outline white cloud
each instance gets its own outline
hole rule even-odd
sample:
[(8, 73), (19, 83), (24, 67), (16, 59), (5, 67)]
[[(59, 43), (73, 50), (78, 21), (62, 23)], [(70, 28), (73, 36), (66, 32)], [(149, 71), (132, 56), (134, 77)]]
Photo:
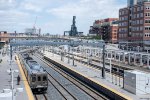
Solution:
[(24, 29), (28, 27), (32, 27), (34, 23), (35, 17), (38, 16), (36, 27), (40, 27), (44, 33), (63, 34), (64, 31), (70, 30), (70, 29), (72, 22), (72, 16), (77, 16), (77, 20), (76, 18), (77, 23), (78, 31), (82, 31), (86, 33), (87, 33), (91, 24), (97, 19), (112, 17), (118, 17), (118, 9), (124, 7), (125, 7), (126, 4), (117, 3), (121, 0), (0, 0), (0, 23), (0, 30), (2, 30), (6, 29), (11, 31), (14, 30), (18, 30), (24, 33)]
[(26, 3), (25, 2), (24, 7), (26, 10), (30, 10), (32, 11), (39, 12), (43, 10), (39, 7), (34, 5), (35, 4), (30, 3)]
[(0, 11), (0, 17), (1, 15), (0, 19), (0, 23), (1, 21), (0, 26), (0, 30), (4, 30), (8, 31), (6, 30), (10, 31), (19, 29), (20, 30), (19, 28), (22, 27), (23, 30), (24, 25), (19, 24), (21, 23), (28, 22), (29, 18), (30, 20), (30, 15), (27, 13), (15, 10), (9, 10), (7, 11)]
[[(79, 31), (81, 31), (79, 30), (86, 32), (84, 33), (88, 33), (89, 27), (94, 21), (94, 20), (99, 19), (111, 17), (118, 17), (118, 12), (119, 8), (123, 7), (125, 5), (123, 4), (124, 5), (119, 5), (117, 0), (80, 0), (80, 1), (72, 3), (69, 3), (65, 5), (63, 5), (57, 8), (54, 8), (47, 10), (47, 12), (55, 16), (64, 20), (69, 20), (67, 19), (71, 20), (73, 15), (77, 16), (77, 24)], [(71, 24), (69, 23), (63, 23), (66, 24)]]
[(23, 0), (20, 5), (20, 7), (21, 9), (35, 12), (41, 12), (45, 9), (44, 8), (50, 7), (51, 4), (53, 0)]
[(123, 5), (119, 5), (115, 2), (118, 0), (108, 0), (110, 1), (106, 0), (81, 0), (81, 1), (74, 3), (70, 3), (66, 5), (64, 5), (60, 7), (47, 10), (47, 12), (48, 12), (56, 16), (58, 16), (64, 18), (68, 18), (68, 15), (75, 15), (79, 17), (85, 17), (83, 18), (95, 16), (96, 17), (108, 17), (106, 16), (111, 17), (117, 17), (118, 15), (118, 9)]

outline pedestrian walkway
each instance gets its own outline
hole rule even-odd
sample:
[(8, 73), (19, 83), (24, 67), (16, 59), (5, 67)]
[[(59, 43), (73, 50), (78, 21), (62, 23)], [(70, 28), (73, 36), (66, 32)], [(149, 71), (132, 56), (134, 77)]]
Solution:
[[(13, 57), (13, 60), (10, 62), (9, 54), (7, 53), (4, 55), (0, 54), (0, 59), (2, 59), (2, 63), (0, 63), (0, 100), (12, 100), (12, 89), (11, 91), (12, 86), (11, 75), (8, 71), (10, 71), (11, 68), (11, 71), (14, 71), (15, 69), (16, 73), (15, 71), (13, 75), (13, 79), (14, 95), (15, 95), (13, 99), (14, 100), (28, 100), (29, 98), (33, 98), (28, 96), (28, 92), (32, 90), (30, 90), (26, 91), (26, 85), (24, 85), (24, 81), (28, 81), (27, 80), (22, 78), (22, 73), (20, 71), (21, 66), (19, 69), (18, 64), (18, 62), (14, 59), (14, 55)], [(17, 78), (18, 74), (20, 77), (20, 82), (18, 86), (17, 84)], [(18, 90), (17, 91), (17, 92), (14, 91)], [(29, 99), (32, 100), (34, 99)], [(18, 69), (18, 73), (17, 71)]]

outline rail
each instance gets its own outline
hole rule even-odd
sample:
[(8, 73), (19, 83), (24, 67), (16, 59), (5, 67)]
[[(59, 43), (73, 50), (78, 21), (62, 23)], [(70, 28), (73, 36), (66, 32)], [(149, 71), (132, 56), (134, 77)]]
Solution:
[[(88, 86), (82, 82), (78, 80), (74, 77), (70, 75), (57, 66), (46, 60), (38, 56), (40, 60), (41, 60), (45, 63), (50, 67), (60, 74), (68, 80), (77, 87), (81, 90), (83, 91), (92, 98), (94, 99), (92, 100), (98, 100), (99, 99), (104, 100), (108, 100), (108, 98), (107, 98), (103, 95), (99, 93), (95, 90)], [(73, 96), (75, 100), (77, 99), (77, 98)], [(61, 83), (60, 85), (62, 86)]]

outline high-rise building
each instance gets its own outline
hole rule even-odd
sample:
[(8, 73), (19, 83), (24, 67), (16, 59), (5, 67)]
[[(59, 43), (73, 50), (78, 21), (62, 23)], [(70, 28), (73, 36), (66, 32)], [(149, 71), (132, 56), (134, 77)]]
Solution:
[(133, 6), (137, 4), (137, 0), (128, 0), (127, 3), (128, 7), (129, 7)]
[[(150, 50), (150, 0), (138, 0), (134, 5), (123, 8), (119, 10), (119, 39), (120, 47), (130, 50), (129, 49), (137, 50), (135, 49), (138, 49), (140, 45), (140, 49), (143, 50)], [(134, 0), (128, 0), (132, 5)], [(133, 1), (131, 2), (129, 1)]]

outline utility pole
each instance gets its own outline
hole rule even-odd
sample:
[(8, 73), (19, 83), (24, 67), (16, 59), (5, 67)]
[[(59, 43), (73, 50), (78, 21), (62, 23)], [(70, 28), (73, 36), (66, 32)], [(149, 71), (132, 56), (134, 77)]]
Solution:
[(68, 46), (68, 63), (70, 63), (70, 46)]
[(102, 78), (106, 79), (105, 78), (105, 45), (103, 45), (103, 61), (102, 74)]

